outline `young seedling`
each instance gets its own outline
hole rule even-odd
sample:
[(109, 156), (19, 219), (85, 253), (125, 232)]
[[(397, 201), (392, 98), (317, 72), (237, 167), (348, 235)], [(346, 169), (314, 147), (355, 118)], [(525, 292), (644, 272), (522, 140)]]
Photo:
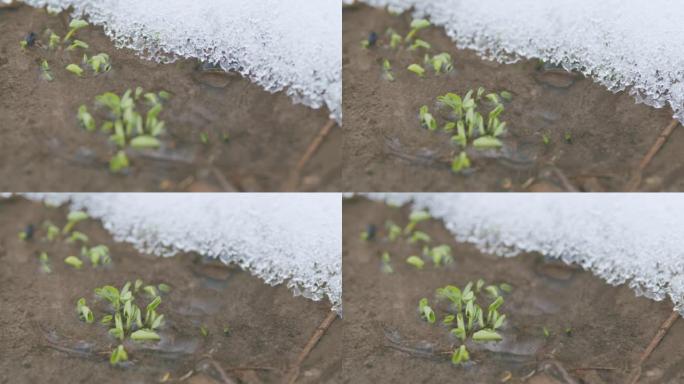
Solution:
[(426, 298), (422, 298), (419, 302), (419, 306), (418, 308), (422, 318), (424, 318), (427, 322), (431, 324), (435, 323), (436, 319), (435, 313), (434, 312), (432, 308), (428, 305), (428, 299)]
[(91, 261), (92, 266), (96, 267), (100, 265), (106, 265), (111, 263), (111, 259), (108, 246), (103, 245), (99, 245), (89, 249), (85, 247), (82, 248), (82, 255), (87, 257)]
[(423, 29), (427, 28), (431, 25), (429, 21), (425, 19), (416, 19), (411, 22), (411, 29), (410, 31), (407, 35), (405, 39), (407, 41), (411, 41), (417, 33), (419, 31)]
[(415, 63), (410, 65), (406, 68), (410, 71), (414, 73), (418, 76), (422, 78), (425, 74), (425, 69), (420, 65)]
[(431, 218), (430, 214), (426, 211), (418, 210), (420, 211), (413, 211), (409, 216), (409, 223), (404, 229), (404, 234), (408, 235), (414, 230), (417, 224), (423, 221), (429, 220)]
[(101, 72), (107, 72), (111, 70), (111, 66), (109, 54), (101, 53), (91, 57), (91, 58), (87, 60), (87, 64), (91, 67), (93, 71), (97, 74)]
[(53, 50), (57, 48), (60, 44), (61, 40), (60, 36), (49, 30), (48, 45), (49, 50)]
[(416, 39), (412, 45), (409, 48), (410, 51), (416, 50), (420, 48), (427, 50), (431, 49), (431, 45), (425, 41), (420, 39)]
[(51, 82), (55, 79), (51, 71), (49, 64), (46, 60), (42, 60), (40, 68), (41, 68), (41, 78), (49, 82)]
[(69, 64), (66, 68), (66, 70), (79, 77), (82, 77), (84, 72), (82, 68), (78, 65), (74, 64)]
[(542, 141), (545, 146), (548, 146), (550, 144), (550, 140), (549, 136), (545, 133), (543, 134), (542, 135)]
[(403, 41), (403, 38), (393, 30), (392, 29), (388, 29), (387, 33), (390, 37), (390, 48), (395, 49), (401, 45)]
[(41, 252), (39, 255), (39, 260), (41, 268), (41, 270), (45, 273), (51, 273), (52, 271), (51, 267), (50, 266), (48, 254), (45, 252)]
[(432, 259), (433, 263), (436, 267), (445, 265), (453, 263), (453, 258), (451, 254), (451, 247), (447, 245), (443, 244), (432, 248), (428, 250), (427, 255)]
[(86, 304), (86, 302), (85, 298), (80, 298), (77, 302), (77, 312), (82, 320), (89, 324), (93, 323), (94, 319), (94, 315), (90, 309)]
[(383, 70), (383, 77), (387, 80), (391, 82), (395, 80), (392, 70), (391, 64), (388, 59), (384, 59), (382, 64)]
[(66, 42), (70, 40), (75, 34), (78, 31), (88, 26), (89, 24), (83, 20), (79, 19), (73, 19), (70, 23), (69, 25), (70, 29), (66, 36), (64, 37), (63, 41)]
[(407, 263), (413, 266), (418, 269), (422, 269), (423, 268), (425, 263), (420, 257), (413, 255), (414, 256), (409, 256), (406, 260)]
[(204, 326), (203, 325), (199, 327), (200, 333), (205, 338), (209, 336), (209, 334), (208, 329)]
[(83, 264), (83, 262), (78, 258), (74, 256), (69, 256), (63, 260), (68, 265), (72, 266), (73, 268), (78, 269), (82, 268)]
[(209, 138), (207, 133), (205, 132), (201, 132), (199, 136), (200, 136), (200, 140), (202, 144), (207, 145), (209, 144)]
[(459, 365), (470, 360), (470, 357), (465, 345), (461, 345), (458, 349), (454, 350), (451, 359), (452, 364), (457, 365)]
[(444, 52), (434, 56), (430, 59), (428, 61), (432, 66), (435, 72), (438, 74), (442, 72), (447, 73), (453, 71), (453, 65), (451, 56), (448, 53)]
[(470, 160), (467, 155), (468, 154), (464, 151), (463, 151), (459, 153), (461, 154), (455, 156), (452, 162), (451, 168), (452, 172), (457, 173), (458, 173), (466, 169), (470, 168), (471, 164)]
[(65, 50), (70, 51), (71, 51), (81, 48), (79, 49), (84, 49), (84, 50), (89, 48), (89, 45), (86, 43), (80, 40), (74, 40), (70, 46)]
[(118, 151), (116, 155), (113, 156), (110, 160), (110, 171), (113, 173), (117, 173), (123, 170), (123, 169), (127, 169), (130, 165), (127, 155), (124, 151)]
[(78, 112), (78, 119), (80, 123), (88, 132), (92, 132), (96, 130), (96, 124), (95, 120), (92, 115), (88, 111), (86, 105), (81, 105)]
[(429, 113), (428, 108), (427, 106), (422, 106), (419, 111), (419, 117), (422, 125), (428, 128), (428, 130), (433, 131), (437, 130), (437, 123), (432, 114)]
[(391, 262), (391, 258), (389, 252), (385, 251), (386, 252), (383, 252), (381, 256), (382, 268), (383, 273), (390, 274), (394, 272), (394, 271), (390, 263)]
[(409, 240), (409, 244), (413, 244), (421, 242), (425, 243), (429, 243), (431, 240), (430, 236), (425, 233), (421, 231), (414, 231), (411, 236)]
[(401, 227), (400, 227), (393, 222), (388, 220), (385, 224), (385, 228), (387, 229), (388, 233), (388, 239), (393, 242), (401, 236), (402, 231)]
[(68, 214), (67, 219), (67, 223), (62, 230), (62, 234), (66, 234), (70, 233), (73, 228), (76, 224), (89, 218), (86, 212), (80, 211), (73, 211)]
[(113, 367), (114, 366), (122, 362), (124, 362), (128, 360), (128, 355), (123, 345), (119, 345), (116, 349), (113, 350), (110, 356), (110, 363)]

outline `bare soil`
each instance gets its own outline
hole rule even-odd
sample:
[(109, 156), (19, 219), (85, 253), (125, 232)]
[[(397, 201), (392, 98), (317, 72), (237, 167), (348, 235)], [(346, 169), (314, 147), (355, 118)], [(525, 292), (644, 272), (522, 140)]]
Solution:
[[(221, 377), (219, 365), (229, 380), (239, 383), (265, 383), (280, 382), (320, 323), (330, 312), (330, 304), (296, 297), (283, 285), (273, 287), (237, 268), (191, 254), (162, 258), (141, 254), (126, 244), (114, 242), (98, 221), (90, 220), (78, 224), (76, 228), (89, 236), (91, 245), (104, 244), (110, 248), (113, 261), (109, 267), (95, 269), (86, 263), (79, 271), (61, 261), (70, 254), (78, 254), (79, 247), (62, 241), (48, 242), (38, 228), (45, 219), (63, 226), (66, 210), (50, 208), (18, 198), (0, 201), (0, 354), (0, 383), (131, 383), (180, 382), (200, 384), (230, 382)], [(107, 307), (95, 297), (93, 289), (108, 284), (119, 286), (138, 278), (149, 284), (168, 283), (173, 289), (163, 296), (158, 311), (166, 316), (166, 324), (160, 329), (161, 341), (138, 343), (127, 338), (124, 344), (132, 362), (124, 367), (110, 367), (108, 354), (118, 343), (99, 322)], [(341, 371), (340, 345), (342, 323), (337, 319), (302, 365), (298, 383), (316, 383), (339, 382)], [(75, 311), (76, 301), (83, 296), (97, 317), (93, 325), (81, 321)], [(32, 222), (37, 229), (32, 240), (23, 243), (16, 235)], [(41, 270), (37, 253), (42, 251), (48, 252), (52, 273), (47, 274)], [(206, 327), (208, 336), (202, 336), (200, 326)], [(224, 335), (223, 328), (230, 327), (230, 335)]]
[[(469, 383), (624, 383), (661, 324), (672, 312), (672, 304), (637, 297), (627, 286), (611, 286), (586, 271), (547, 259), (539, 254), (526, 254), (511, 258), (502, 258), (481, 253), (470, 244), (456, 243), (441, 221), (433, 220), (419, 224), (418, 228), (431, 236), (434, 244), (447, 244), (452, 247), (455, 263), (438, 269), (427, 262), (423, 270), (418, 270), (404, 262), (406, 256), (420, 253), (420, 248), (407, 242), (389, 243), (382, 228), (388, 219), (405, 226), (410, 211), (408, 207), (392, 208), (360, 197), (343, 202), (343, 268), (345, 329), (343, 338), (345, 383), (399, 382), (422, 383), (448, 382)], [(451, 365), (449, 352), (461, 343), (449, 336), (449, 328), (422, 320), (417, 309), (419, 300), (425, 296), (433, 304), (435, 289), (450, 284), (461, 286), (480, 277), (491, 283), (507, 282), (513, 286), (513, 291), (506, 295), (501, 312), (507, 314), (508, 320), (501, 332), (504, 338), (500, 343), (467, 343), (472, 362), (464, 367)], [(640, 383), (676, 383), (684, 381), (684, 370), (680, 363), (684, 355), (681, 346), (684, 341), (684, 322), (679, 319), (644, 364)], [(380, 256), (383, 251), (390, 251), (394, 273), (382, 273)], [(359, 235), (370, 224), (376, 224), (378, 231), (374, 241), (362, 241)], [(548, 328), (549, 336), (545, 337), (543, 327)]]
[[(328, 119), (328, 112), (297, 105), (283, 92), (271, 94), (236, 74), (212, 71), (194, 60), (180, 60), (172, 64), (161, 64), (141, 59), (131, 50), (116, 49), (100, 28), (90, 27), (79, 32), (77, 37), (90, 45), (88, 56), (103, 52), (111, 56), (112, 71), (96, 76), (91, 73), (80, 79), (63, 69), (69, 64), (81, 62), (83, 52), (51, 51), (36, 45), (23, 52), (19, 44), (31, 31), (40, 37), (48, 27), (61, 36), (65, 35), (68, 23), (67, 15), (50, 16), (43, 10), (22, 6), (0, 10), (0, 175), (0, 191), (278, 191), (282, 190), (327, 191), (339, 190), (341, 186), (341, 130), (336, 126), (293, 184), (291, 178), (297, 164)], [(76, 114), (80, 105), (92, 105), (96, 95), (111, 91), (119, 94), (138, 85), (149, 91), (167, 90), (173, 97), (159, 117), (166, 121), (167, 133), (163, 138), (163, 148), (155, 151), (127, 151), (133, 165), (127, 175), (109, 174), (108, 162), (115, 150), (105, 135), (85, 132), (78, 124)], [(52, 83), (42, 79), (39, 64), (47, 59), (55, 78)], [(208, 145), (201, 142), (200, 133), (208, 134)], [(229, 142), (222, 141), (224, 133), (230, 136)]]
[[(344, 139), (343, 146), (343, 176), (345, 190), (362, 191), (557, 191), (571, 190), (592, 191), (623, 191), (638, 164), (666, 126), (673, 120), (671, 110), (653, 108), (638, 103), (626, 92), (612, 93), (581, 75), (543, 65), (532, 59), (513, 64), (504, 64), (483, 60), (474, 51), (458, 49), (441, 28), (432, 27), (419, 32), (419, 37), (432, 45), (431, 53), (448, 52), (453, 57), (454, 71), (436, 76), (430, 69), (423, 79), (405, 69), (409, 64), (423, 62), (423, 52), (389, 48), (385, 30), (391, 28), (404, 35), (410, 30), (410, 12), (394, 17), (384, 10), (361, 5), (343, 8)], [(451, 160), (458, 151), (447, 133), (432, 132), (420, 127), (418, 109), (424, 104), (436, 110), (435, 98), (448, 92), (464, 93), (482, 86), (489, 91), (510, 91), (513, 96), (501, 118), (509, 124), (502, 150), (488, 151), (467, 150), (474, 167), (466, 174), (452, 174), (450, 167)], [(661, 152), (647, 168), (639, 189), (649, 191), (684, 191), (684, 170), (679, 159), (684, 146), (684, 132), (677, 128)], [(382, 77), (382, 59), (390, 60), (396, 80), (391, 82)], [(375, 31), (379, 37), (377, 45), (365, 50), (360, 43)], [(549, 138), (549, 144), (544, 144), (544, 134)], [(440, 127), (445, 122), (437, 117)]]

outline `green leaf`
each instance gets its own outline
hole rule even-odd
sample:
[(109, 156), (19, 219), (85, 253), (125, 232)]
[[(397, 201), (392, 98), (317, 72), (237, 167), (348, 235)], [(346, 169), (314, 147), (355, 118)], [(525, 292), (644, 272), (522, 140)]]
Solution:
[(69, 265), (77, 269), (79, 269), (82, 267), (83, 263), (80, 259), (74, 256), (68, 256), (68, 257), (64, 259), (64, 262)]
[(123, 345), (119, 345), (116, 349), (113, 350), (110, 356), (110, 364), (114, 366), (115, 365), (121, 362), (127, 361), (128, 359), (128, 355)]
[(499, 148), (503, 145), (501, 141), (494, 137), (490, 136), (484, 136), (478, 138), (474, 140), (473, 144), (476, 149), (480, 149)]
[(164, 283), (159, 283), (157, 287), (159, 291), (164, 293), (168, 293), (171, 291), (171, 287), (168, 285)]
[(505, 283), (501, 283), (499, 286), (500, 289), (505, 292), (508, 293), (512, 292), (513, 288), (510, 284)]
[(450, 333), (455, 337), (464, 341), (466, 340), (466, 331), (463, 327), (459, 327), (451, 330)]
[(139, 136), (131, 140), (130, 144), (132, 148), (139, 149), (158, 149), (161, 145), (160, 141), (154, 137), (150, 136)]
[(452, 364), (453, 364), (457, 365), (467, 361), (470, 360), (469, 354), (467, 350), (465, 345), (461, 345), (458, 349), (453, 352), (451, 360)]
[(81, 49), (88, 49), (89, 47), (90, 46), (86, 43), (82, 41), (78, 40), (74, 40), (72, 44), (65, 50), (70, 51), (80, 48)]
[(96, 123), (94, 119), (87, 109), (86, 105), (80, 105), (78, 113), (78, 119), (81, 124), (87, 131), (91, 132), (95, 131), (96, 127)]
[(412, 244), (420, 242), (428, 243), (431, 241), (430, 236), (425, 233), (421, 231), (414, 231), (410, 239), (409, 238), (409, 243)]
[(121, 172), (120, 171), (129, 167), (130, 165), (127, 155), (124, 151), (118, 151), (116, 155), (113, 156), (110, 160), (110, 171), (113, 173)]
[(488, 310), (489, 312), (498, 310), (504, 302), (504, 300), (502, 296), (498, 296), (495, 301), (490, 304), (488, 308)]
[(203, 337), (208, 337), (209, 333), (208, 334), (208, 330), (204, 325), (200, 326), (200, 332)]
[(414, 73), (420, 77), (424, 77), (425, 71), (423, 67), (418, 64), (412, 64), (407, 67), (407, 69), (410, 71)]
[(149, 329), (141, 329), (136, 331), (131, 334), (131, 339), (137, 341), (148, 341), (146, 340), (156, 341), (160, 340), (160, 336), (155, 332)]
[(452, 172), (457, 173), (461, 172), (461, 171), (470, 167), (471, 165), (470, 160), (467, 155), (465, 151), (461, 151), (459, 155), (455, 156), (451, 166)]
[(415, 50), (419, 48), (424, 48), (422, 49), (428, 50), (431, 48), (430, 44), (425, 41), (420, 39), (416, 39), (413, 44), (409, 47), (409, 50)]
[(512, 99), (512, 94), (510, 92), (506, 91), (502, 91), (501, 90), (500, 95), (503, 99), (507, 101), (511, 101)]
[(498, 341), (502, 340), (502, 336), (500, 334), (493, 330), (489, 329), (483, 329), (476, 332), (472, 335), (473, 340), (479, 342), (494, 341)]
[(66, 70), (70, 72), (79, 77), (82, 77), (84, 71), (83, 70), (81, 67), (75, 64), (69, 64), (66, 68)]
[(418, 269), (422, 269), (425, 263), (424, 262), (422, 259), (416, 256), (409, 256), (406, 260), (407, 263), (417, 268)]

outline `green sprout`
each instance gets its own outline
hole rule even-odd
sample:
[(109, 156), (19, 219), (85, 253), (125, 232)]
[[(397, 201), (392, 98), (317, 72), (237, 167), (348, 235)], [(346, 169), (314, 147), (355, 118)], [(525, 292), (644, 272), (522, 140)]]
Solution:
[(431, 217), (427, 211), (419, 210), (418, 211), (414, 211), (410, 213), (409, 218), (409, 223), (404, 229), (404, 234), (410, 234), (415, 228), (417, 224), (423, 221), (429, 220)]
[(82, 77), (84, 72), (82, 68), (78, 65), (74, 64), (69, 64), (66, 68), (66, 70), (79, 77)]
[(411, 41), (418, 31), (427, 28), (431, 25), (429, 21), (425, 19), (416, 19), (412, 21), (410, 25), (411, 29), (410, 31), (407, 35), (405, 39), (407, 41)]
[(80, 269), (82, 267), (83, 263), (80, 259), (74, 256), (68, 256), (68, 257), (64, 259), (64, 262), (69, 265), (76, 269)]
[(223, 329), (223, 332), (224, 336), (230, 336), (232, 331), (231, 332), (231, 328), (229, 326), (225, 326)]
[(70, 233), (73, 228), (76, 224), (89, 218), (86, 212), (80, 211), (73, 211), (68, 214), (67, 219), (67, 223), (62, 230), (62, 234), (66, 234)]
[(506, 283), (501, 283), (499, 286), (500, 289), (504, 292), (508, 293), (512, 292), (513, 288), (510, 284)]
[(386, 252), (383, 252), (381, 256), (382, 268), (383, 273), (390, 274), (394, 272), (394, 271), (390, 263), (391, 262), (391, 258), (389, 252), (385, 251)]
[(86, 302), (85, 298), (80, 298), (77, 302), (77, 313), (79, 313), (80, 318), (86, 322), (87, 323), (93, 323), (94, 319), (94, 315), (90, 309), (86, 304)]
[(422, 269), (425, 263), (420, 257), (413, 255), (414, 256), (409, 256), (406, 260), (407, 263), (413, 266), (418, 269)]
[(463, 151), (454, 157), (454, 159), (451, 163), (451, 171), (455, 173), (458, 173), (465, 169), (471, 168), (470, 167), (470, 159), (468, 158), (468, 154), (467, 154)]
[(152, 297), (156, 297), (158, 296), (157, 289), (154, 287), (156, 286), (148, 285), (144, 287), (143, 286), (143, 291), (148, 294), (148, 296)]
[(71, 235), (66, 241), (68, 243), (77, 243), (75, 242), (87, 243), (89, 240), (88, 236), (82, 233), (77, 231), (73, 231)]
[(390, 34), (390, 46), (392, 49), (396, 49), (398, 47), (402, 44), (403, 39), (400, 35), (393, 31)]
[(409, 50), (416, 50), (420, 48), (427, 50), (431, 49), (431, 45), (425, 41), (420, 39), (416, 39), (413, 44), (409, 47)]
[(501, 141), (495, 137), (489, 136), (483, 136), (478, 138), (473, 141), (473, 145), (476, 149), (480, 149), (499, 148), (503, 145)]
[(573, 143), (572, 142), (572, 136), (571, 132), (567, 131), (564, 135), (564, 140), (569, 144)]
[(429, 243), (431, 240), (430, 236), (425, 233), (421, 231), (414, 231), (411, 236), (408, 243), (412, 244), (419, 243), (417, 242)]
[(407, 69), (415, 74), (420, 77), (424, 77), (425, 73), (425, 71), (423, 67), (420, 65), (415, 63), (408, 66)]
[(102, 72), (107, 72), (111, 70), (111, 64), (109, 55), (104, 53), (100, 53), (91, 57), (91, 58), (87, 60), (87, 64), (91, 66), (92, 69), (96, 74)]
[[(122, 343), (127, 336), (132, 340), (137, 341), (159, 341), (160, 337), (155, 330), (164, 325), (164, 315), (158, 313), (157, 310), (162, 301), (161, 297), (156, 297), (146, 305), (144, 318), (141, 309), (136, 303), (135, 292), (131, 290), (132, 285), (129, 280), (120, 290), (115, 287), (110, 285), (106, 285), (95, 289), (96, 296), (108, 302), (111, 306), (111, 312), (102, 317), (100, 323), (109, 327), (108, 333)], [(136, 280), (135, 287), (136, 292), (143, 283), (141, 280)]]
[(129, 168), (130, 164), (125, 152), (123, 151), (118, 151), (116, 155), (113, 156), (110, 160), (110, 170), (113, 174), (119, 172), (124, 169)]
[(95, 120), (92, 115), (88, 111), (86, 105), (80, 105), (78, 113), (78, 119), (81, 124), (88, 132), (92, 132), (96, 130), (96, 124)]
[(451, 246), (444, 244), (432, 248), (428, 250), (427, 255), (432, 259), (434, 266), (441, 266), (453, 263), (453, 258), (451, 254)]
[(507, 101), (511, 101), (512, 99), (512, 94), (510, 92), (506, 91), (502, 91), (501, 90), (500, 95), (503, 99)]
[(101, 265), (111, 264), (111, 259), (108, 246), (102, 245), (98, 245), (89, 249), (84, 246), (82, 250), (82, 255), (86, 256), (94, 267)]
[(394, 81), (395, 79), (392, 70), (391, 64), (388, 59), (384, 59), (383, 62), (382, 66), (383, 70), (383, 76), (386, 80), (390, 81)]
[(199, 327), (200, 333), (205, 338), (209, 336), (209, 333), (207, 328), (203, 325)]
[(43, 225), (46, 230), (46, 236), (47, 240), (51, 242), (55, 240), (60, 234), (60, 230), (59, 227), (48, 221), (46, 221)]
[(493, 330), (484, 329), (476, 332), (472, 335), (473, 340), (479, 342), (494, 341), (498, 341), (502, 340), (502, 336)]
[(60, 45), (61, 41), (61, 40), (60, 36), (49, 30), (50, 34), (48, 40), (49, 40), (48, 44), (48, 48), (51, 50), (57, 49), (56, 48)]
[(453, 71), (453, 65), (451, 55), (445, 52), (433, 56), (433, 57), (427, 61), (432, 65), (435, 72), (438, 74), (442, 72), (447, 73)]
[(388, 239), (393, 242), (394, 241), (401, 236), (402, 231), (401, 227), (390, 221), (385, 222), (385, 226), (388, 231)]
[(150, 136), (139, 136), (131, 140), (130, 144), (132, 148), (137, 149), (156, 149), (161, 146), (161, 142), (157, 138)]
[(70, 22), (69, 27), (70, 29), (66, 36), (65, 36), (63, 40), (64, 42), (68, 41), (74, 36), (77, 31), (86, 27), (89, 25), (86, 21), (79, 19), (74, 19)]
[(52, 271), (51, 267), (50, 266), (48, 254), (45, 252), (41, 252), (39, 255), (39, 260), (41, 268), (41, 270), (45, 273), (51, 273)]
[(89, 47), (90, 46), (86, 43), (80, 40), (74, 40), (70, 46), (65, 50), (70, 51), (72, 51), (80, 48), (81, 49), (88, 49)]
[(471, 358), (470, 357), (465, 345), (461, 345), (458, 349), (454, 350), (451, 359), (452, 364), (457, 365), (461, 364), (469, 360)]
[(205, 132), (201, 132), (199, 136), (200, 136), (200, 140), (202, 144), (207, 145), (208, 145), (209, 141), (209, 138), (207, 133)]
[(437, 123), (432, 114), (428, 112), (428, 107), (426, 106), (422, 106), (419, 111), (419, 117), (422, 125), (426, 127), (431, 131), (435, 131), (437, 128)]
[(550, 144), (550, 140), (549, 136), (545, 133), (543, 134), (542, 135), (542, 141), (544, 145), (548, 146)]
[(167, 293), (171, 292), (171, 287), (168, 285), (164, 283), (159, 283), (157, 287), (159, 291), (163, 293)]
[(427, 322), (431, 324), (435, 323), (436, 319), (436, 318), (435, 314), (433, 310), (428, 304), (428, 299), (426, 298), (422, 298), (419, 302), (419, 308), (418, 308), (421, 315)]
[(110, 363), (113, 367), (114, 366), (121, 362), (124, 362), (128, 360), (128, 355), (123, 345), (119, 345), (116, 349), (113, 350), (110, 356)]
[(549, 338), (550, 337), (550, 333), (548, 329), (546, 328), (548, 327), (543, 326), (542, 328), (542, 332), (545, 338)]
[(53, 81), (54, 77), (51, 71), (49, 64), (46, 60), (42, 60), (40, 67), (41, 69), (41, 77), (45, 80), (49, 82)]

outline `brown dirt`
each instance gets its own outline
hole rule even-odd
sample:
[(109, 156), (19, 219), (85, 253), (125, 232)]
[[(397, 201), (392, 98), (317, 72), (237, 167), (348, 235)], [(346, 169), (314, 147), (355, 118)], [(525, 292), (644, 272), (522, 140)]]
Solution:
[[(44, 11), (23, 6), (16, 9), (0, 9), (0, 159), (0, 191), (219, 191), (223, 190), (274, 191), (289, 189), (288, 178), (309, 145), (328, 120), (328, 112), (295, 105), (283, 92), (271, 94), (237, 75), (210, 73), (201, 70), (198, 61), (181, 60), (173, 64), (163, 65), (140, 59), (132, 51), (116, 49), (100, 28), (91, 27), (79, 32), (78, 38), (90, 44), (89, 56), (103, 51), (111, 56), (113, 67), (111, 72), (95, 77), (91, 74), (80, 80), (63, 69), (70, 63), (80, 62), (83, 53), (52, 52), (36, 47), (23, 53), (18, 43), (31, 31), (41, 35), (48, 26), (63, 37), (68, 23), (66, 15), (50, 16)], [(174, 96), (161, 115), (168, 127), (163, 150), (148, 152), (128, 151), (133, 165), (128, 175), (111, 175), (107, 166), (113, 150), (105, 135), (88, 133), (78, 127), (76, 116), (79, 105), (91, 105), (96, 95), (110, 91), (120, 93), (138, 86), (150, 91), (167, 90)], [(339, 191), (341, 184), (341, 130), (337, 126), (304, 169), (296, 190)], [(40, 79), (39, 62), (47, 58), (55, 77), (53, 83)], [(209, 145), (202, 144), (199, 132), (209, 134)], [(229, 143), (222, 142), (224, 132), (232, 137)]]
[[(370, 223), (382, 228), (386, 219), (405, 226), (409, 210), (406, 206), (398, 209), (360, 198), (343, 202), (343, 268), (345, 329), (343, 339), (345, 383), (398, 382), (424, 383), (439, 382), (496, 383), (511, 375), (505, 383), (572, 383), (623, 383), (662, 322), (671, 314), (672, 304), (635, 297), (634, 292), (626, 286), (611, 287), (588, 272), (549, 260), (538, 254), (527, 254), (512, 258), (502, 258), (483, 254), (470, 245), (456, 242), (441, 221), (431, 220), (418, 226), (433, 238), (433, 244), (450, 244), (455, 260), (451, 266), (439, 269), (427, 264), (420, 272), (403, 261), (407, 256), (418, 252), (418, 248), (407, 243), (389, 243), (380, 229), (374, 241), (364, 242), (358, 236)], [(474, 364), (467, 367), (453, 366), (447, 357), (433, 352), (452, 349), (454, 341), (448, 334), (448, 328), (428, 324), (418, 316), (417, 307), (420, 298), (427, 297), (433, 303), (434, 289), (449, 284), (462, 286), (479, 278), (494, 283), (507, 282), (515, 288), (507, 297), (502, 312), (508, 314), (508, 321), (502, 331), (504, 339), (501, 343), (468, 344)], [(641, 383), (674, 383), (684, 381), (684, 371), (680, 363), (684, 355), (681, 346), (684, 341), (684, 322), (678, 320), (644, 365)], [(391, 253), (394, 274), (381, 273), (380, 253), (386, 250)], [(544, 338), (542, 327), (547, 327), (551, 337)], [(564, 329), (572, 328), (571, 336), (566, 336)], [(557, 373), (567, 371), (566, 379)]]
[[(40, 230), (29, 242), (21, 242), (16, 235), (30, 222), (39, 227), (46, 218), (59, 225), (64, 223), (66, 209), (52, 209), (18, 198), (0, 201), (0, 345), (0, 383), (39, 383), (58, 382), (81, 383), (160, 382), (167, 372), (172, 383), (192, 371), (185, 383), (221, 383), (217, 370), (207, 366), (213, 358), (233, 380), (243, 383), (279, 382), (320, 323), (329, 313), (330, 304), (296, 297), (283, 285), (273, 287), (237, 268), (206, 260), (192, 253), (170, 258), (160, 258), (140, 254), (129, 245), (114, 242), (98, 221), (91, 220), (78, 224), (78, 229), (89, 236), (92, 244), (105, 244), (110, 248), (113, 262), (109, 269), (95, 269), (85, 264), (82, 270), (75, 270), (63, 263), (63, 258), (78, 251), (78, 247), (61, 242), (48, 243)], [(168, 320), (160, 332), (163, 340), (158, 343), (136, 343), (128, 340), (124, 343), (134, 364), (124, 368), (112, 368), (108, 361), (108, 354), (118, 343), (108, 335), (105, 326), (81, 322), (75, 312), (75, 302), (84, 296), (99, 320), (106, 306), (96, 300), (93, 289), (106, 284), (120, 286), (137, 278), (156, 284), (163, 282), (172, 285), (172, 291), (164, 295), (159, 310)], [(342, 322), (337, 319), (302, 366), (299, 383), (339, 382), (341, 362), (338, 351), (341, 340)], [(37, 253), (44, 250), (49, 254), (53, 273), (46, 274), (40, 270)], [(202, 324), (209, 330), (208, 338), (201, 336), (199, 328)], [(222, 328), (228, 324), (233, 332), (225, 337)]]
[[(420, 37), (432, 45), (432, 53), (447, 52), (452, 55), (455, 70), (447, 75), (430, 72), (422, 79), (404, 69), (411, 63), (422, 63), (422, 53), (389, 49), (383, 36), (388, 26), (403, 34), (409, 31), (410, 15), (392, 16), (384, 10), (357, 5), (343, 10), (343, 46), (344, 108), (343, 177), (345, 190), (362, 191), (488, 191), (510, 190), (554, 191), (572, 188), (585, 191), (624, 190), (632, 173), (660, 133), (671, 121), (671, 110), (638, 105), (626, 92), (614, 94), (580, 75), (540, 68), (537, 61), (530, 60), (508, 65), (482, 60), (473, 51), (457, 49), (441, 28), (430, 28), (420, 32)], [(513, 101), (507, 104), (502, 120), (509, 122), (502, 151), (487, 152), (469, 151), (475, 171), (468, 175), (453, 175), (449, 165), (455, 149), (447, 134), (430, 132), (421, 128), (417, 117), (420, 105), (427, 105), (434, 111), (436, 96), (451, 92), (463, 93), (482, 86), (491, 91), (509, 90), (513, 95)], [(684, 169), (678, 160), (684, 147), (684, 132), (677, 128), (661, 152), (646, 170), (640, 189), (652, 191), (675, 191), (684, 189)], [(376, 47), (366, 50), (359, 44), (373, 30), (383, 39)], [(396, 80), (392, 83), (382, 78), (381, 63), (385, 57), (391, 62)], [(551, 143), (546, 146), (541, 138), (547, 134)], [(571, 134), (571, 144), (565, 141), (565, 132)]]

